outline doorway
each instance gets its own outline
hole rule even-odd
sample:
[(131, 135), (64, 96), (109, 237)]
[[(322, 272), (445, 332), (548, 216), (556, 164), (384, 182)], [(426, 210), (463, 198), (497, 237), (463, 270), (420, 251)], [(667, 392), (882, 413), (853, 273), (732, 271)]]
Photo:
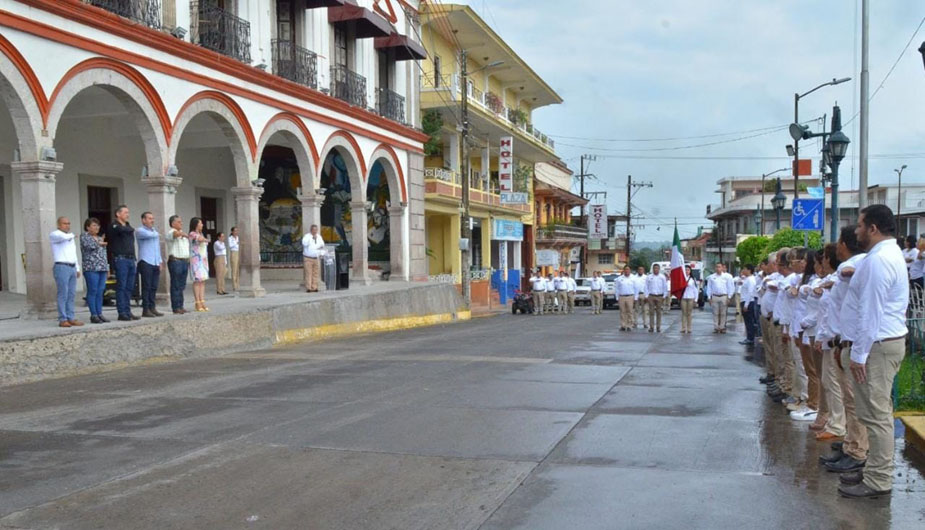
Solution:
[(215, 277), (215, 272), (212, 265), (214, 261), (214, 252), (213, 245), (217, 235), (218, 199), (210, 197), (200, 197), (200, 215), (203, 225), (203, 235), (209, 238), (211, 242), (208, 246), (208, 265), (210, 277)]
[[(98, 186), (91, 186), (87, 185), (87, 218), (93, 217), (100, 221), (101, 233), (105, 234), (107, 229), (113, 221), (114, 210), (117, 199), (117, 188)], [(111, 251), (107, 246), (107, 259), (109, 262), (112, 270), (113, 259), (112, 258)], [(83, 230), (83, 223), (74, 223), (74, 231)]]

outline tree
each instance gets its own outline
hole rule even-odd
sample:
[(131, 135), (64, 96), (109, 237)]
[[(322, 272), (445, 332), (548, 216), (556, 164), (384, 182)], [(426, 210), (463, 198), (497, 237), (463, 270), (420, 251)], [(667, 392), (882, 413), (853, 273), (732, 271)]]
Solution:
[(650, 268), (651, 263), (658, 261), (669, 261), (665, 256), (665, 252), (670, 249), (667, 247), (663, 247), (659, 249), (642, 248), (631, 251), (630, 256), (629, 265), (634, 272), (639, 266), (643, 267), (648, 271)]
[(766, 258), (769, 252), (767, 248), (771, 238), (764, 236), (752, 236), (742, 241), (736, 248), (736, 256), (740, 264), (747, 264), (756, 265)]
[[(796, 231), (788, 227), (779, 230), (774, 234), (767, 246), (765, 256), (769, 253), (785, 247), (791, 248), (803, 246), (804, 237), (802, 231)], [(823, 248), (823, 243), (822, 238), (819, 232), (809, 232), (808, 244), (809, 248), (817, 250)]]
[(422, 117), (422, 131), (430, 137), (424, 145), (424, 151), (427, 156), (436, 156), (442, 153), (442, 149), (440, 132), (443, 126), (443, 120), (439, 110), (433, 109), (428, 109)]

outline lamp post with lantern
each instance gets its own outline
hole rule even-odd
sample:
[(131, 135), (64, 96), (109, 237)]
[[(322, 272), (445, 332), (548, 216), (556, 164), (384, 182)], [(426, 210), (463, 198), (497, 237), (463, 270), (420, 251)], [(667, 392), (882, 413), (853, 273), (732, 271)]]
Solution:
[(776, 230), (780, 231), (781, 225), (781, 214), (786, 202), (786, 196), (783, 194), (781, 186), (781, 180), (779, 176), (776, 181), (776, 192), (771, 201), (772, 205), (776, 212)]

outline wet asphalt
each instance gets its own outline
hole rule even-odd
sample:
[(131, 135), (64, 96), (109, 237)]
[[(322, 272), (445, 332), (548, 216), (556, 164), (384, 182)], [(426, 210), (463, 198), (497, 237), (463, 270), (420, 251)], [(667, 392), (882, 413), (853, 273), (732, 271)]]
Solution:
[(680, 335), (676, 310), (667, 317), (662, 334), (620, 331), (617, 311), (594, 317), (584, 309), (571, 316), (500, 316), (456, 324), (203, 359), (150, 365), (0, 389), (0, 529), (233, 529), (611, 529), (634, 528), (925, 528), (925, 484), (922, 461), (898, 439), (893, 495), (879, 500), (847, 500), (837, 496), (837, 476), (821, 470), (816, 458), (828, 450), (768, 399), (757, 381), (761, 371), (735, 333), (714, 336), (708, 312), (695, 312), (695, 334)]

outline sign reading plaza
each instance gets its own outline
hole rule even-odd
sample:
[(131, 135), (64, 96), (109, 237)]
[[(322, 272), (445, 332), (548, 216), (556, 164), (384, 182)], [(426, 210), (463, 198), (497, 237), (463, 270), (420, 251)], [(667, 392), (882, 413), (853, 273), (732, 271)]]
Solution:
[(590, 206), (590, 216), (589, 239), (605, 239), (608, 237), (607, 216), (607, 208), (605, 204), (596, 204)]

